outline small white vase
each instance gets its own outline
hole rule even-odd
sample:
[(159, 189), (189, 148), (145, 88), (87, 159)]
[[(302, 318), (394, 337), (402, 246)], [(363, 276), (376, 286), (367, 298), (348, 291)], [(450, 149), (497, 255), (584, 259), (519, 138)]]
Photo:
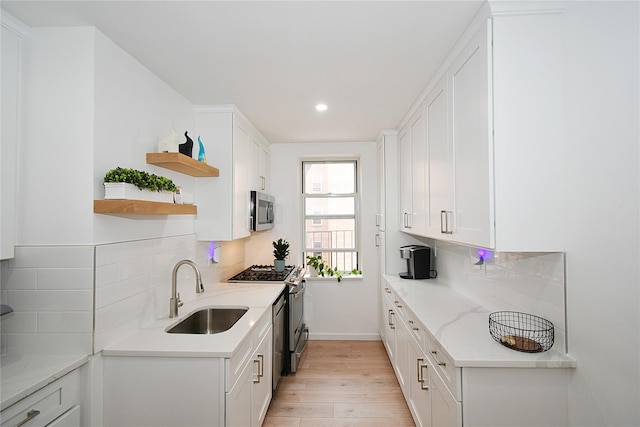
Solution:
[(112, 183), (108, 182), (104, 183), (105, 193), (105, 199), (120, 200), (140, 200), (170, 203), (174, 203), (174, 193), (169, 191), (151, 191), (137, 188), (135, 185), (126, 183)]

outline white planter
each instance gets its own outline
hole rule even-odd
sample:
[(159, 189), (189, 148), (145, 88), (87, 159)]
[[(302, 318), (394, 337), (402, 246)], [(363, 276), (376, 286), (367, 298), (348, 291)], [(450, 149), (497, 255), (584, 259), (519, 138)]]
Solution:
[(174, 203), (174, 192), (164, 191), (159, 192), (139, 189), (135, 185), (126, 183), (104, 183), (105, 191), (105, 199), (123, 200), (140, 200), (170, 203)]

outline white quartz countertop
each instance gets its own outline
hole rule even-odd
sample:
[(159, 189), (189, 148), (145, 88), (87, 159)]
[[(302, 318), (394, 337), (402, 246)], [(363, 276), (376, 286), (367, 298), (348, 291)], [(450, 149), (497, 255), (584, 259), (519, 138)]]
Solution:
[(437, 340), (453, 360), (456, 367), (509, 367), (532, 368), (576, 368), (576, 360), (565, 354), (559, 352), (553, 348), (548, 351), (539, 353), (524, 353), (507, 348), (496, 342), (489, 333), (488, 318), (492, 311), (478, 304), (459, 293), (449, 286), (444, 285), (435, 280), (409, 280), (390, 275), (384, 275), (385, 282)]
[[(267, 283), (219, 283), (207, 287), (207, 291), (197, 295), (196, 299), (185, 303), (179, 308), (178, 317), (174, 318), (164, 317), (146, 325), (115, 344), (103, 349), (103, 356), (140, 356), (163, 357), (218, 357), (227, 358), (232, 357), (239, 345), (250, 333), (254, 324), (268, 311), (270, 316), (273, 303), (284, 288), (284, 283), (280, 282), (275, 284)], [(206, 307), (245, 307), (249, 309), (229, 330), (215, 334), (172, 334), (165, 332), (167, 328), (176, 324), (193, 312)]]
[(3, 410), (86, 363), (88, 359), (88, 355), (29, 355), (1, 356), (0, 361), (0, 373), (1, 399), (0, 410)]

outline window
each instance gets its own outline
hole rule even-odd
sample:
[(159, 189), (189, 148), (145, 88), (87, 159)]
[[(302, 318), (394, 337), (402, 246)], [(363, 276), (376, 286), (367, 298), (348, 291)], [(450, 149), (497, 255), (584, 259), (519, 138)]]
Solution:
[(325, 263), (342, 271), (350, 271), (358, 268), (358, 240), (357, 236), (358, 222), (357, 214), (359, 210), (358, 203), (357, 160), (337, 160), (335, 161), (302, 161), (303, 178), (302, 182), (304, 226), (304, 260), (308, 256), (321, 256)]

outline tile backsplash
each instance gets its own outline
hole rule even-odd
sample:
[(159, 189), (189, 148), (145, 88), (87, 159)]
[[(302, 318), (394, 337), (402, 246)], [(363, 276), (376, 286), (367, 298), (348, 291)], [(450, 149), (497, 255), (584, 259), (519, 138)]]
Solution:
[(492, 253), (492, 259), (481, 265), (475, 265), (478, 260), (477, 249), (445, 242), (436, 242), (436, 265), (439, 280), (447, 284), (493, 311), (504, 310), (525, 312), (548, 319), (554, 324), (555, 340), (554, 347), (562, 352), (566, 352), (565, 305), (565, 259), (563, 253)]
[(3, 261), (1, 266), (0, 299), (3, 304), (7, 304), (15, 311), (0, 320), (2, 354), (89, 354), (91, 350), (93, 319), (93, 276), (94, 246), (22, 246), (15, 249), (15, 258)]
[[(208, 283), (222, 281), (245, 268), (244, 240), (214, 244), (220, 252), (220, 263), (208, 262), (209, 242), (197, 242), (195, 234), (91, 246), (48, 246), (16, 247), (15, 258), (1, 262), (0, 301), (11, 306), (15, 312), (0, 319), (0, 354), (90, 354), (101, 350), (147, 322), (167, 315), (173, 266), (181, 259), (192, 259), (200, 270), (205, 289)], [(178, 289), (184, 302), (195, 298), (195, 274), (189, 267), (181, 267), (178, 273)]]

